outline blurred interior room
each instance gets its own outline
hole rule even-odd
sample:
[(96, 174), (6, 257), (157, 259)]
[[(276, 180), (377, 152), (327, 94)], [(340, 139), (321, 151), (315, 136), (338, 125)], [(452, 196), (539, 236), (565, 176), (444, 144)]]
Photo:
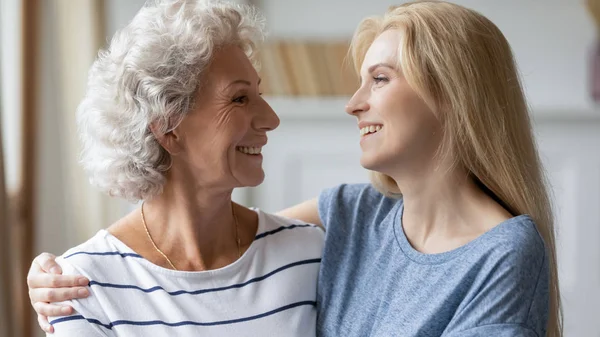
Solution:
[[(89, 238), (136, 206), (126, 201), (110, 198), (92, 188), (78, 162), (79, 148), (75, 120), (75, 110), (85, 91), (87, 72), (98, 51), (118, 29), (126, 24), (143, 4), (142, 0), (0, 0), (0, 134), (0, 336), (42, 336), (28, 299), (26, 277), (31, 260), (42, 251), (58, 255)], [(451, 0), (456, 3), (477, 10), (492, 20), (504, 33), (513, 49), (526, 92), (539, 148), (552, 188), (557, 227), (559, 268), (565, 319), (565, 337), (600, 336), (600, 0)], [(389, 6), (404, 2), (399, 0), (236, 0), (256, 6), (266, 15), (269, 36), (261, 55), (264, 96), (281, 118), (281, 126), (271, 133), (264, 154), (265, 181), (258, 187), (236, 190), (233, 197), (239, 203), (273, 212), (318, 195), (321, 189), (343, 183), (368, 182), (368, 173), (359, 164), (358, 131), (355, 120), (344, 112), (344, 106), (359, 84), (351, 65), (344, 62), (349, 42), (357, 23), (364, 17), (383, 13)]]

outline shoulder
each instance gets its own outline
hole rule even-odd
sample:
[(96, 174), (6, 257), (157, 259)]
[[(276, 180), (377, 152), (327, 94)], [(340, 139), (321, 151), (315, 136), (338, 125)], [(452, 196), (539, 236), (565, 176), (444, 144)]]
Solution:
[(99, 253), (104, 251), (108, 249), (113, 249), (109, 239), (110, 235), (107, 230), (100, 230), (92, 237), (86, 241), (76, 246), (69, 249), (60, 256), (65, 257), (69, 257), (77, 255), (86, 255), (86, 253)]
[(464, 329), (481, 328), (486, 325), (511, 324), (519, 324), (538, 333), (544, 331), (548, 316), (549, 286), (549, 262), (544, 242), (531, 218), (525, 215), (512, 218), (500, 224), (478, 239), (478, 241), (464, 257), (471, 261), (458, 261), (469, 266), (468, 278), (472, 280), (463, 301), (447, 331), (463, 331)]
[(507, 220), (493, 229), (485, 243), (484, 248), (488, 253), (494, 257), (497, 262), (517, 268), (523, 268), (525, 269), (537, 267), (539, 271), (546, 258), (546, 248), (543, 240), (533, 220), (528, 215), (521, 215)]
[[(102, 279), (102, 275), (108, 275), (114, 273), (116, 261), (121, 261), (126, 253), (118, 250), (110, 241), (108, 232), (101, 230), (94, 237), (79, 245), (68, 250), (56, 260), (63, 270), (64, 274), (87, 276), (92, 282), (98, 279)], [(99, 301), (97, 291), (91, 286), (90, 290), (92, 295), (87, 298), (65, 301), (60, 304), (72, 306), (76, 311), (75, 315), (63, 317), (49, 317), (50, 322), (55, 328), (55, 336), (73, 336), (77, 335), (94, 336), (108, 336), (106, 327), (99, 323), (108, 321), (107, 314)]]
[(362, 184), (342, 184), (323, 190), (319, 196), (319, 205), (323, 202), (340, 201), (350, 204), (360, 202), (370, 202), (385, 199), (385, 197), (370, 184), (364, 183)]
[(493, 228), (475, 241), (466, 257), (471, 260), (469, 264), (475, 268), (471, 273), (475, 273), (480, 282), (499, 285), (503, 284), (507, 287), (523, 288), (528, 287), (534, 287), (540, 277), (547, 278), (543, 271), (547, 269), (548, 259), (545, 244), (533, 221), (529, 216), (521, 215), (507, 220)]
[(111, 235), (106, 230), (102, 230), (87, 241), (68, 250), (57, 259), (63, 270), (64, 274), (76, 274), (85, 276), (91, 279), (96, 279), (108, 274), (114, 274), (117, 269), (122, 265), (126, 265), (131, 259), (137, 259), (142, 258), (138, 254), (119, 245), (113, 240)]
[(325, 228), (329, 229), (331, 223), (343, 221), (345, 223), (362, 222), (376, 220), (380, 221), (396, 206), (402, 202), (402, 199), (395, 199), (387, 197), (378, 191), (370, 184), (342, 184), (322, 191), (318, 199), (318, 205), (319, 215)]

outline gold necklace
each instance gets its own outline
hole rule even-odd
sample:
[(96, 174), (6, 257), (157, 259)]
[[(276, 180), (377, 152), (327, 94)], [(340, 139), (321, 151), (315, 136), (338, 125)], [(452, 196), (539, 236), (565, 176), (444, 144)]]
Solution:
[[(147, 227), (143, 210), (144, 202), (142, 202), (140, 209), (141, 217), (144, 228), (149, 239), (155, 250), (163, 256), (166, 261), (167, 261), (171, 268), (177, 271), (178, 270), (167, 256), (163, 251), (159, 249), (155, 242), (152, 238)], [(234, 219), (235, 228), (236, 242), (238, 253), (238, 258), (242, 257), (241, 256), (241, 242), (239, 237), (238, 228), (238, 223), (233, 204), (232, 205), (232, 212)]]

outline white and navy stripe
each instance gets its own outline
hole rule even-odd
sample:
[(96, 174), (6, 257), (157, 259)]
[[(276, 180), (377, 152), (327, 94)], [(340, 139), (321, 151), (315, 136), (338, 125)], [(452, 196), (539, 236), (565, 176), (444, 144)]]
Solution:
[(55, 336), (85, 335), (90, 336), (229, 336), (314, 336), (316, 319), (316, 281), (321, 260), (324, 233), (319, 227), (268, 214), (256, 210), (259, 216), (259, 227), (254, 241), (247, 251), (239, 260), (224, 268), (202, 272), (184, 272), (165, 269), (157, 266), (144, 259), (107, 232), (103, 230), (87, 242), (66, 252), (58, 261), (67, 274), (82, 274), (90, 279), (91, 296), (87, 299), (68, 301), (78, 313), (73, 316), (50, 318), (55, 328)]

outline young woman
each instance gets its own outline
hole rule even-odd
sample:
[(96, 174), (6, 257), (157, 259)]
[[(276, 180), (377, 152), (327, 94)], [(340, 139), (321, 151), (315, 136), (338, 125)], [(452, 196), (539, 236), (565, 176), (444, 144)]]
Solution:
[[(373, 171), (372, 184), (340, 186), (324, 191), (319, 197), (282, 212), (286, 216), (323, 225), (327, 232), (318, 283), (317, 310), (317, 335), (325, 336), (562, 336), (562, 327), (553, 220), (543, 172), (533, 137), (527, 106), (509, 44), (496, 26), (477, 12), (454, 4), (436, 1), (419, 1), (391, 8), (381, 17), (365, 19), (359, 26), (352, 40), (351, 54), (361, 79), (360, 87), (347, 105), (347, 112), (357, 119), (362, 152), (361, 165)], [(57, 265), (46, 255), (33, 263), (30, 281), (33, 302), (50, 302), (48, 286), (56, 282), (68, 287), (76, 285), (74, 277), (46, 276), (42, 274)], [(57, 308), (41, 303), (37, 313), (48, 314)], [(55, 299), (73, 298), (73, 290), (67, 289)]]

